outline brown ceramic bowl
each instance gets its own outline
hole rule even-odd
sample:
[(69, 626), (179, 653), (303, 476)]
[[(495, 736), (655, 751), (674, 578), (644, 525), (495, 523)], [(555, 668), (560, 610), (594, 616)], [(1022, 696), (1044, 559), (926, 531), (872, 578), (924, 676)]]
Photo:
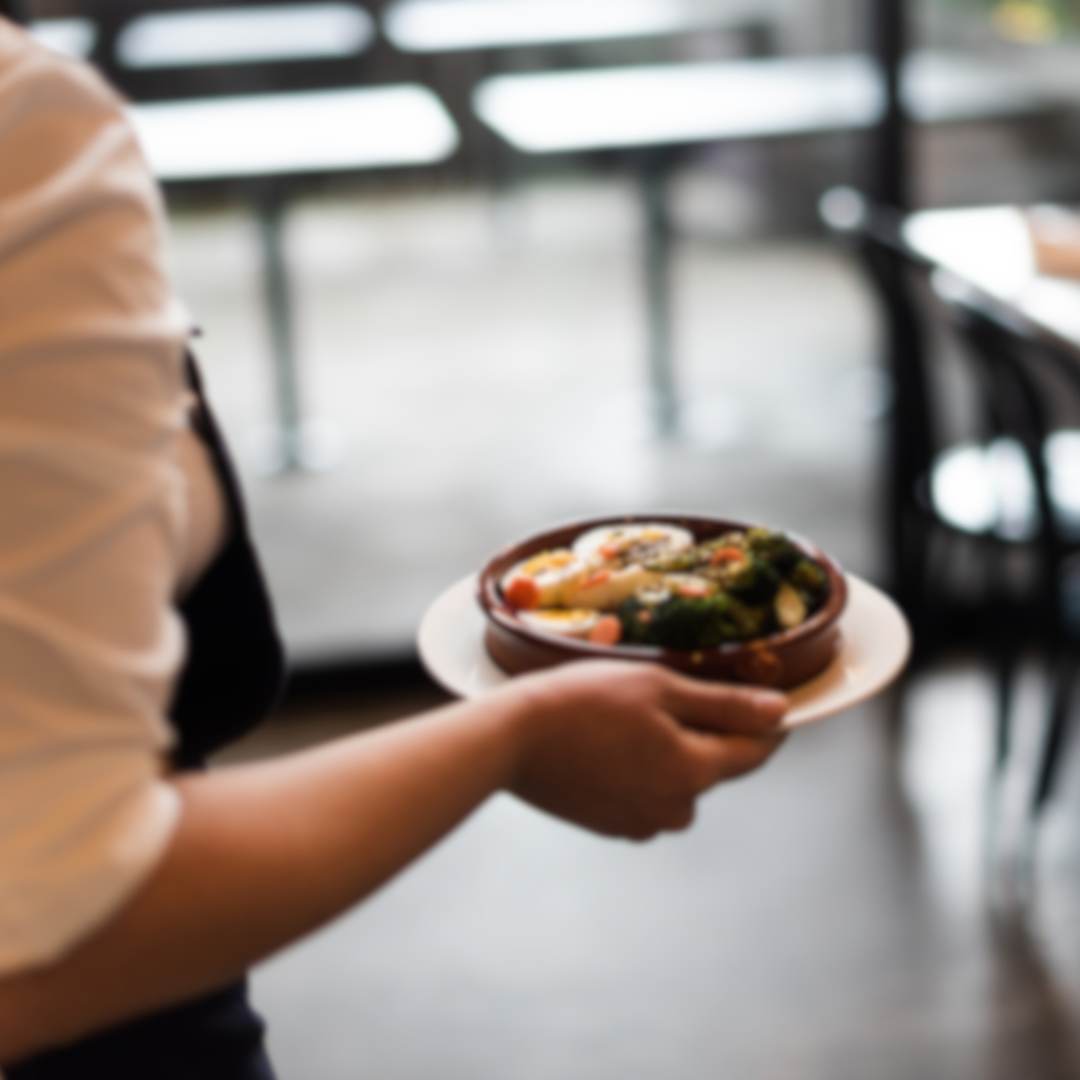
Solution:
[(658, 522), (688, 529), (699, 543), (727, 531), (744, 531), (752, 525), (716, 518), (650, 514), (621, 517), (604, 517), (572, 523), (529, 538), (502, 551), (485, 566), (478, 579), (478, 601), (486, 616), (485, 647), (496, 664), (508, 674), (520, 674), (584, 658), (634, 659), (655, 662), (704, 679), (738, 681), (789, 690), (822, 672), (832, 661), (840, 645), (839, 617), (846, 603), (847, 589), (841, 568), (817, 548), (795, 536), (785, 534), (807, 556), (822, 566), (828, 575), (829, 593), (823, 606), (798, 627), (747, 642), (689, 651), (639, 645), (605, 646), (535, 630), (523, 623), (503, 596), (499, 584), (506, 571), (524, 559), (545, 550), (569, 546), (576, 537), (593, 527), (638, 522)]

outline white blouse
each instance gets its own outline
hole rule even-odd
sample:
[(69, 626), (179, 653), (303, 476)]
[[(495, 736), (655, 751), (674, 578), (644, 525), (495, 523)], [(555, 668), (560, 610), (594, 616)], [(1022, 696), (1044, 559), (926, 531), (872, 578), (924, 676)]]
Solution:
[(161, 776), (173, 735), (166, 715), (187, 648), (176, 602), (221, 544), (226, 512), (205, 452), (190, 430), (182, 361), (188, 323), (165, 275), (163, 207), (119, 100), (87, 66), (51, 53), (0, 18), (0, 976), (54, 961), (92, 933), (125, 903), (163, 855), (179, 818), (179, 798)]

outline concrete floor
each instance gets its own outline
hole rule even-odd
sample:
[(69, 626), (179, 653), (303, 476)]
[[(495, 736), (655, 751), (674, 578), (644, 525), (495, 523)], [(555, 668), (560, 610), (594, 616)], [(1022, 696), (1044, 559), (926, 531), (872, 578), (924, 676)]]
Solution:
[[(1043, 825), (1037, 888), (1025, 907), (1011, 892), (1001, 863), (985, 859), (985, 782), (990, 750), (990, 692), (978, 670), (961, 663), (915, 682), (908, 694), (909, 729), (899, 744), (888, 738), (880, 701), (798, 734), (764, 773), (711, 794), (692, 832), (642, 847), (602, 841), (498, 797), (446, 842), (354, 913), (260, 967), (253, 981), (283, 1078), (401, 1080), (703, 1080), (1062, 1080), (1080, 1075), (1080, 857), (1074, 760), (1066, 771), (1066, 791)], [(288, 237), (300, 288), (300, 327), (310, 408), (344, 435), (342, 462), (327, 474), (271, 480), (257, 474), (255, 449), (268, 409), (252, 232), (235, 211), (177, 217), (176, 275), (207, 334), (202, 349), (212, 392), (243, 464), (255, 519), (291, 647), (300, 660), (406, 652), (431, 597), (506, 541), (555, 519), (610, 510), (685, 507), (767, 521), (811, 535), (852, 569), (874, 577), (875, 424), (872, 314), (848, 262), (817, 240), (747, 239), (754, 201), (703, 174), (680, 186), (679, 215), (730, 238), (728, 244), (685, 243), (677, 259), (680, 376), (693, 420), (687, 438), (659, 444), (644, 425), (637, 222), (631, 188), (615, 178), (525, 186), (501, 207), (477, 191), (418, 191), (303, 203)], [(429, 685), (297, 707), (230, 752), (229, 758), (263, 756), (408, 714), (442, 700)], [(1014, 822), (1037, 718), (1038, 684), (1030, 682), (1019, 768), (1006, 787), (1006, 822)]]

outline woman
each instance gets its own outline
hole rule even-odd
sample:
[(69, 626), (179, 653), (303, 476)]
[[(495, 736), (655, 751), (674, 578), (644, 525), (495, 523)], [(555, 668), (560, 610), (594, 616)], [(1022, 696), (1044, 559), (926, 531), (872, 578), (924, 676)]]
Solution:
[(8, 1080), (90, 1076), (251, 1080), (273, 1076), (262, 1047), (262, 1024), (245, 999), (244, 972), (253, 964), (363, 899), (499, 790), (508, 790), (543, 810), (600, 833), (641, 839), (690, 824), (696, 797), (715, 783), (756, 768), (775, 750), (783, 697), (698, 683), (652, 667), (595, 662), (518, 680), (496, 694), (273, 761), (205, 772), (203, 758), (265, 716), (279, 690), (281, 651), (229, 464), (184, 351), (188, 327), (164, 272), (161, 204), (117, 99), (87, 67), (46, 53), (11, 22), (0, 19), (0, 613), (0, 1055)]

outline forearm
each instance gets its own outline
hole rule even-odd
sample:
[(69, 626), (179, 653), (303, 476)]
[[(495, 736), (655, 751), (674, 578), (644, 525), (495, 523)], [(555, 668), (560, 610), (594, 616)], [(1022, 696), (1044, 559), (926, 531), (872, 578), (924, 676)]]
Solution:
[(449, 831), (509, 778), (514, 766), (518, 712), (514, 696), (498, 695), (484, 702), (452, 706), (423, 717), (277, 760), (181, 777), (176, 782), (183, 804), (182, 818), (164, 859), (130, 903), (95, 936), (53, 967), (0, 982), (0, 1061), (7, 1061), (223, 984), (255, 962), (315, 928), (364, 897)]

